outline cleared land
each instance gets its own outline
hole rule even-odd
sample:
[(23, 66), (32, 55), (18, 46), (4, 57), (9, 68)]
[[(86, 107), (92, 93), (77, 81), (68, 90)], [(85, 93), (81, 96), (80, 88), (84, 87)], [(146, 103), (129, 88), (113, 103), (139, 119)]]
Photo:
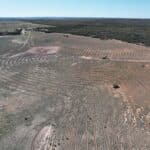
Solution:
[(116, 40), (102, 40), (89, 37), (79, 36), (67, 34), (53, 33), (28, 32), (24, 35), (12, 36), (0, 38), (0, 42), (4, 44), (0, 48), (0, 140), (0, 150), (146, 150), (150, 149), (150, 48), (138, 45), (128, 43)]

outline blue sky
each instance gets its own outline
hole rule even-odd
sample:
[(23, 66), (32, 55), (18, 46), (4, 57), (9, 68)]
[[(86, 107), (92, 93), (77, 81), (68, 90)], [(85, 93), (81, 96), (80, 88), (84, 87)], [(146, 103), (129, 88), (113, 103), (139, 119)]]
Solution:
[(0, 17), (44, 17), (42, 16), (51, 17), (109, 17), (130, 18), (150, 18), (150, 0), (0, 0)]

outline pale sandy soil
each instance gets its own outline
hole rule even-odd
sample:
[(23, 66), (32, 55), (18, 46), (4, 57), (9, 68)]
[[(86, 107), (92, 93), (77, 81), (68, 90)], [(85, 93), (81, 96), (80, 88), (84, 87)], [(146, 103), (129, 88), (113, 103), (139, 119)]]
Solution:
[(5, 56), (5, 52), (0, 58), (0, 150), (78, 150), (150, 150), (150, 48), (142, 46), (114, 40), (103, 40), (80, 36), (70, 35), (66, 37), (62, 34), (54, 33), (56, 34), (31, 33), (31, 37), (22, 49), (14, 51), (8, 50), (9, 55)]

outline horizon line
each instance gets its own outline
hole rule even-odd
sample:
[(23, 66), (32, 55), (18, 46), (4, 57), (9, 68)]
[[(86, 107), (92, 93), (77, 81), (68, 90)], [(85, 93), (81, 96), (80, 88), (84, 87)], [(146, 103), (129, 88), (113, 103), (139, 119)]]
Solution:
[(128, 17), (81, 17), (75, 16), (77, 17), (72, 16), (74, 17), (68, 16), (63, 16), (65, 17), (61, 16), (19, 16), (21, 17), (16, 16), (4, 17), (6, 16), (2, 17), (0, 15), (0, 19), (28, 19), (32, 18), (30, 19), (34, 18), (37, 19), (35, 18), (39, 19), (37, 18), (43, 19), (41, 18), (45, 19), (43, 18), (47, 18), (51, 19), (49, 18), (54, 19), (54, 18), (63, 19), (132, 19), (145, 20), (143, 19), (147, 20), (150, 20), (150, 18), (144, 18), (132, 17), (126, 18)]

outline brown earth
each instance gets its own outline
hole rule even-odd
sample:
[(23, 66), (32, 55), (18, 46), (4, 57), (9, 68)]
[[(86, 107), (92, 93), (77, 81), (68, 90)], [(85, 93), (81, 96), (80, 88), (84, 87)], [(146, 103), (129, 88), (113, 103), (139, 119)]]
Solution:
[(24, 150), (75, 150), (110, 150), (146, 150), (150, 149), (150, 62), (150, 48), (146, 47), (114, 40), (102, 40), (79, 36), (69, 35), (67, 37), (62, 34), (47, 34), (31, 32), (30, 42), (27, 43), (24, 50), (17, 51), (7, 50), (8, 55), (2, 54), (0, 60), (0, 150), (13, 150), (11, 149)]

